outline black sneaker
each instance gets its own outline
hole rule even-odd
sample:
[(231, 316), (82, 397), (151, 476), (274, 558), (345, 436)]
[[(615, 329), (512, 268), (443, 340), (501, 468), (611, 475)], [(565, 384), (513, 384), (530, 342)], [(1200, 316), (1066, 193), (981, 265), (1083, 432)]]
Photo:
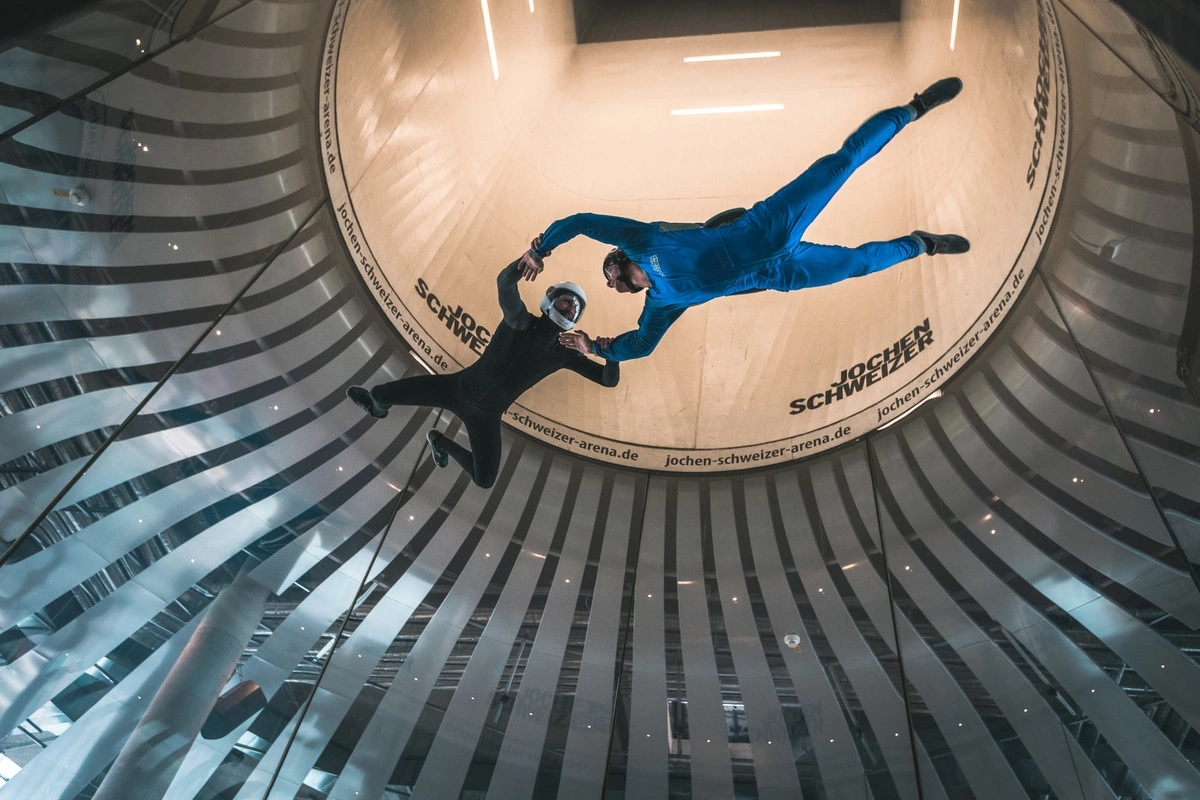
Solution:
[(376, 401), (374, 399), (369, 390), (361, 386), (353, 386), (348, 388), (346, 393), (348, 398), (367, 413), (377, 418), (383, 418), (387, 416), (388, 410)]
[(448, 463), (448, 453), (438, 445), (444, 436), (437, 430), (433, 429), (428, 432), (426, 437), (431, 447), (431, 453), (434, 463), (440, 468), (446, 467)]
[(949, 254), (960, 254), (970, 251), (970, 242), (962, 236), (951, 234), (938, 235), (923, 231), (913, 231), (911, 235), (921, 241), (924, 246), (926, 255)]
[(910, 104), (916, 109), (918, 119), (925, 115), (930, 110), (951, 100), (961, 92), (963, 85), (962, 80), (954, 76), (937, 81), (920, 94), (915, 94)]

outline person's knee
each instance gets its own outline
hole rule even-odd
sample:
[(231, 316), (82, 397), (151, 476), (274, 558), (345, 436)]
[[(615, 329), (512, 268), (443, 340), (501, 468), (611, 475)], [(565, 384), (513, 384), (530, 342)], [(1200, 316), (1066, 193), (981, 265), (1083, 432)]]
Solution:
[(829, 176), (839, 179), (851, 172), (854, 168), (859, 153), (862, 148), (852, 146), (852, 142), (847, 141), (841, 150), (826, 157), (824, 166)]
[(498, 458), (494, 464), (489, 458), (488, 463), (476, 463), (473, 473), (473, 480), (478, 487), (485, 489), (490, 489), (494, 485), (498, 475), (499, 469)]
[(841, 150), (833, 156), (837, 171), (841, 174), (851, 171), (863, 161), (867, 146), (866, 142), (857, 137), (853, 137), (845, 142)]

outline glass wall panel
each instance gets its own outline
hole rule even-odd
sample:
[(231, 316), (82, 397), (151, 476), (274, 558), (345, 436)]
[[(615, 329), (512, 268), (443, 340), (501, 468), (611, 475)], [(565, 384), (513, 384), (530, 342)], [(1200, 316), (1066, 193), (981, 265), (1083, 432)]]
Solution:
[[(879, 541), (864, 448), (858, 446), (821, 459), (809, 467), (768, 475), (706, 481), (652, 480), (638, 567), (632, 658), (626, 663), (633, 685), (621, 702), (629, 710), (627, 783), (621, 788), (631, 797), (651, 792), (680, 797), (708, 793), (741, 797), (794, 797), (799, 793), (845, 797), (917, 797), (911, 742), (885, 584), (881, 581)], [(678, 653), (673, 652), (672, 630), (679, 630)], [(667, 751), (652, 743), (666, 736)], [(666, 690), (667, 708), (655, 702)]]
[[(904, 676), (896, 637), (866, 445), (858, 444), (839, 451), (789, 475), (780, 475), (778, 487), (783, 519), (791, 554), (812, 609), (813, 630), (821, 633), (825, 642), (813, 642), (843, 704), (842, 713), (849, 722), (872, 796), (921, 797), (914, 765), (930, 771), (930, 759), (940, 754), (940, 743), (914, 722), (910, 727), (906, 697), (915, 698), (911, 676)], [(853, 758), (838, 758), (834, 777), (844, 784), (853, 772)]]
[(479, 489), (457, 470), (436, 470), (404, 511), (417, 511), (407, 523), (402, 512), (396, 526), (416, 527), (397, 558), (372, 581), (379, 599), (361, 604), (362, 623), (336, 652), (282, 767), (273, 797), (295, 797), (293, 786), (303, 783), (301, 797), (408, 796), (550, 796), (576, 788), (594, 796), (600, 789), (611, 728), (612, 701), (626, 569), (631, 506), (638, 480), (610, 475), (576, 460), (556, 457), (513, 441), (508, 449), (496, 492)]
[[(886, 546), (906, 671), (922, 695), (913, 717), (936, 730), (944, 747), (946, 767), (936, 775), (923, 773), (923, 786), (937, 781), (951, 797), (961, 791), (982, 797), (1038, 796), (1049, 791), (1061, 798), (1083, 798), (1077, 773), (1096, 779), (1098, 771), (1074, 763), (1080, 757), (1054, 717), (1054, 698), (1046, 696), (1005, 625), (1035, 613), (1014, 596), (1002, 611), (983, 601), (1003, 597), (1002, 585), (987, 570), (1004, 573), (1005, 561), (985, 548), (998, 523), (987, 487), (960, 474), (954, 447), (948, 447), (945, 430), (936, 428), (938, 421), (928, 410), (905, 421), (896, 431), (872, 437)], [(960, 401), (955, 395), (936, 401), (936, 406), (951, 406)]]
[(1078, 147), (1074, 159), (1075, 179), (1070, 182), (1053, 244), (1043, 266), (1046, 282), (1091, 373), (1128, 443), (1200, 585), (1200, 420), (1200, 384), (1185, 382), (1200, 345), (1200, 282), (1196, 272), (1194, 187), (1200, 179), (1197, 133), (1102, 43), (1076, 30), (1068, 39), (1075, 82), (1081, 85), (1074, 113), (1092, 133)]
[(667, 533), (674, 534), (675, 520), (673, 481), (650, 481), (641, 499), (640, 529), (630, 544), (633, 558), (632, 592), (627, 611), (627, 627), (622, 633), (620, 672), (605, 785), (605, 798), (634, 797), (642, 794), (659, 797), (684, 796), (689, 789), (687, 765), (690, 757), (676, 741), (689, 737), (683, 714), (680, 635), (678, 624), (667, 623), (667, 595), (674, 581), (666, 577), (667, 557), (674, 559), (675, 547), (667, 548)]
[[(1197, 97), (1197, 80), (1200, 76), (1197, 67), (1182, 60), (1156, 36), (1116, 3), (1109, 0), (1058, 0), (1073, 19), (1069, 24), (1084, 30), (1091, 47), (1103, 48), (1113, 62), (1119, 61), (1123, 67), (1112, 75), (1117, 78), (1120, 72), (1131, 72), (1195, 126), (1200, 127), (1200, 101)], [(1172, 11), (1157, 10), (1164, 21), (1170, 20)], [(1156, 12), (1148, 5), (1142, 10), (1149, 16), (1154, 16)], [(1175, 34), (1183, 37), (1182, 29)]]
[[(786, 730), (788, 753), (770, 752), (772, 762), (790, 758), (802, 795), (868, 799), (887, 769), (880, 756), (876, 737), (868, 734), (863, 709), (846, 680), (828, 636), (824, 633), (818, 613), (829, 614), (829, 589), (819, 573), (801, 572), (783, 519), (803, 513), (793, 476), (787, 472), (781, 475), (750, 478), (734, 483), (735, 512), (744, 522), (738, 525), (738, 544), (761, 647), (771, 673), (782, 719), (771, 708), (765, 725), (773, 736), (778, 723)], [(816, 581), (802, 579), (816, 574)]]
[[(0, 240), (7, 260), (2, 269), (5, 291), (0, 356), (0, 528), (7, 543), (17, 539), (120, 426), (156, 384), (315, 210), (323, 189), (314, 163), (313, 108), (302, 87), (315, 82), (315, 54), (302, 59), (296, 33), (262, 38), (278, 20), (258, 2), (213, 22), (206, 32), (125, 73), (14, 136), (0, 137)], [(321, 2), (296, 4), (289, 14), (319, 18)], [(184, 59), (198, 72), (181, 73)], [(70, 525), (53, 535), (71, 535)]]
[[(158, 53), (235, 10), (249, 0), (141, 0), (102, 0), (64, 15), (48, 16), (31, 4), (10, 17), (4, 50), (0, 51), (0, 70), (6, 90), (0, 109), (0, 132), (35, 121), (63, 101), (74, 101), (74, 96), (156, 57)], [(145, 73), (165, 77), (164, 73), (151, 67)]]
[[(245, 680), (243, 703), (231, 695), (228, 718), (208, 718), (208, 731), (189, 752), (173, 791), (190, 798), (199, 784), (239, 784), (273, 744), (288, 740), (286, 724), (298, 712), (335, 641), (353, 632), (375, 587), (361, 588), (368, 569), (377, 574), (405, 546), (396, 533), (383, 537), (397, 503), (408, 500), (430, 471), (413, 476), (413, 464), (423, 452), (427, 413), (420, 409), (391, 415), (399, 434), (364, 436), (376, 422), (345, 399), (346, 385), (417, 369), (415, 363), (393, 355), (390, 335), (359, 298), (332, 219), (326, 212), (297, 236), (161, 388), (27, 542), (31, 544), (4, 565), (6, 632), (6, 732), (53, 715), (59, 740), (42, 736), (40, 758), (61, 765), (55, 779), (96, 786), (142, 712), (132, 697), (148, 704), (183, 647), (225, 591), (254, 591), (233, 615), (253, 622), (226, 667), (239, 670), (224, 692)], [(205, 674), (226, 668), (205, 662)], [(69, 526), (73, 536), (52, 535)]]
[(947, 740), (967, 754), (960, 762), (967, 783), (1024, 791), (1084, 797), (1107, 793), (1160, 795), (1170, 787), (1196, 791), (1193, 693), (1183, 688), (1197, 677), (1192, 638), (1200, 599), (1181, 553), (1174, 545), (1042, 282), (1035, 281), (997, 343), (938, 399), (895, 428), (871, 438), (879, 463), (879, 485), (897, 607), (907, 624), (906, 674), (940, 676), (945, 712), (929, 707)]

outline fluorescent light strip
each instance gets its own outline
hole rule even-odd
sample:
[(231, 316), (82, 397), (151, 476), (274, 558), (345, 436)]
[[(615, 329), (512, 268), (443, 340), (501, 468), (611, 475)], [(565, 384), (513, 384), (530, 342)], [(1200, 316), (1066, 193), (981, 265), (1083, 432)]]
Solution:
[(763, 104), (759, 105), (735, 106), (703, 108), (681, 109), (674, 109), (669, 113), (673, 116), (700, 115), (728, 113), (736, 113), (780, 110), (784, 108), (783, 104)]
[(534, 8), (534, 0), (529, 0), (529, 7), (530, 13), (534, 13), (535, 9)]
[(765, 51), (763, 52), (701, 56), (686, 57), (682, 60), (686, 63), (692, 63), (716, 61), (739, 60), (778, 57), (781, 55), (780, 51)]
[(498, 80), (499, 75), (498, 64), (488, 4), (487, 0), (481, 0), (485, 29), (490, 55), (493, 74), (494, 79)]
[(955, 46), (956, 36), (958, 21), (960, 2), (960, 0), (954, 0), (952, 23), (950, 38), (950, 50), (954, 52)]

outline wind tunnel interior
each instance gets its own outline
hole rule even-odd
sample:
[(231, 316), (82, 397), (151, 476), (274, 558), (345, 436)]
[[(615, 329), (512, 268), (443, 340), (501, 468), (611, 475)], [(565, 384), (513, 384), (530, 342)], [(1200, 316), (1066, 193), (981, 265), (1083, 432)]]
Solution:
[[(677, 158), (660, 158), (670, 195), (592, 196), (632, 213), (696, 213), (768, 191), (880, 103), (957, 68), (1003, 90), (1004, 129), (989, 130), (988, 97), (960, 98), (970, 113), (931, 119), (821, 230), (835, 240), (853, 230), (855, 204), (889, 201), (890, 220), (963, 218), (979, 245), (970, 314), (926, 274), (953, 272), (949, 260), (895, 281), (972, 334), (997, 313), (984, 338), (937, 354), (952, 364), (937, 396), (886, 428), (882, 415), (851, 441), (754, 470), (670, 470), (592, 459), (512, 424), (505, 432), (501, 476), (490, 491), (431, 463), (424, 435), (432, 425), (462, 437), (458, 421), (434, 410), (393, 408), (386, 421), (367, 418), (345, 398), (345, 387), (425, 372), (426, 358), (363, 276), (330, 188), (322, 93), (332, 65), (357, 64), (365, 98), (411, 91), (417, 99), (391, 129), (362, 127), (361, 104), (338, 111), (339, 136), (410, 146), (360, 172), (388, 178), (354, 201), (385, 264), (385, 211), (413, 247), (404, 258), (444, 266), (444, 275), (493, 274), (601, 174), (546, 155), (572, 149), (537, 124), (554, 109), (529, 106), (528, 126), (462, 130), (476, 112), (501, 121), (526, 96), (506, 72), (559, 65), (547, 92), (594, 88), (636, 48), (681, 52), (677, 38), (576, 43), (580, 3), (490, 3), (496, 41), (520, 41), (494, 79), (478, 3), (403, 3), (403, 16), (365, 19), (396, 36), (397, 50), (329, 51), (330, 22), (359, 2), (184, 1), (95, 3), (0, 48), (0, 275), (0, 798), (270, 798), (441, 797), (1188, 798), (1197, 796), (1200, 563), (1200, 294), (1193, 232), (1200, 172), (1195, 70), (1117, 6), (1093, 0), (993, 4), (960, 9), (962, 38), (950, 51), (951, 4), (902, 3), (891, 21), (655, 33), (773, 50), (775, 41), (817, 43), (795, 102), (845, 95), (795, 163), (764, 117), (719, 118), (726, 137), (771, 143), (690, 183)], [(546, 205), (491, 195), (525, 164), (519, 132), (536, 141), (549, 164), (524, 187)], [(957, 137), (961, 148), (1021, 154), (922, 184)], [(1024, 186), (1040, 131), (1038, 189), (1029, 206), (978, 205), (978, 198)], [(700, 406), (700, 383), (670, 382), (629, 371), (680, 406)], [(587, 312), (615, 326), (629, 309), (597, 292)], [(691, 333), (705, 337), (744, 311), (735, 297)], [(461, 45), (445, 54), (426, 32), (448, 18)], [(1029, 40), (994, 42), (983, 35), (1019, 18)], [(597, 389), (570, 398), (588, 412), (618, 403)], [(1022, 257), (1033, 259), (1017, 292), (1002, 292)], [(680, 153), (724, 140), (690, 131)], [(595, 11), (646, 29), (617, 4)], [(704, 362), (720, 386), (728, 361)], [(864, 57), (898, 77), (870, 77)], [(785, 407), (740, 412), (762, 421)]]

